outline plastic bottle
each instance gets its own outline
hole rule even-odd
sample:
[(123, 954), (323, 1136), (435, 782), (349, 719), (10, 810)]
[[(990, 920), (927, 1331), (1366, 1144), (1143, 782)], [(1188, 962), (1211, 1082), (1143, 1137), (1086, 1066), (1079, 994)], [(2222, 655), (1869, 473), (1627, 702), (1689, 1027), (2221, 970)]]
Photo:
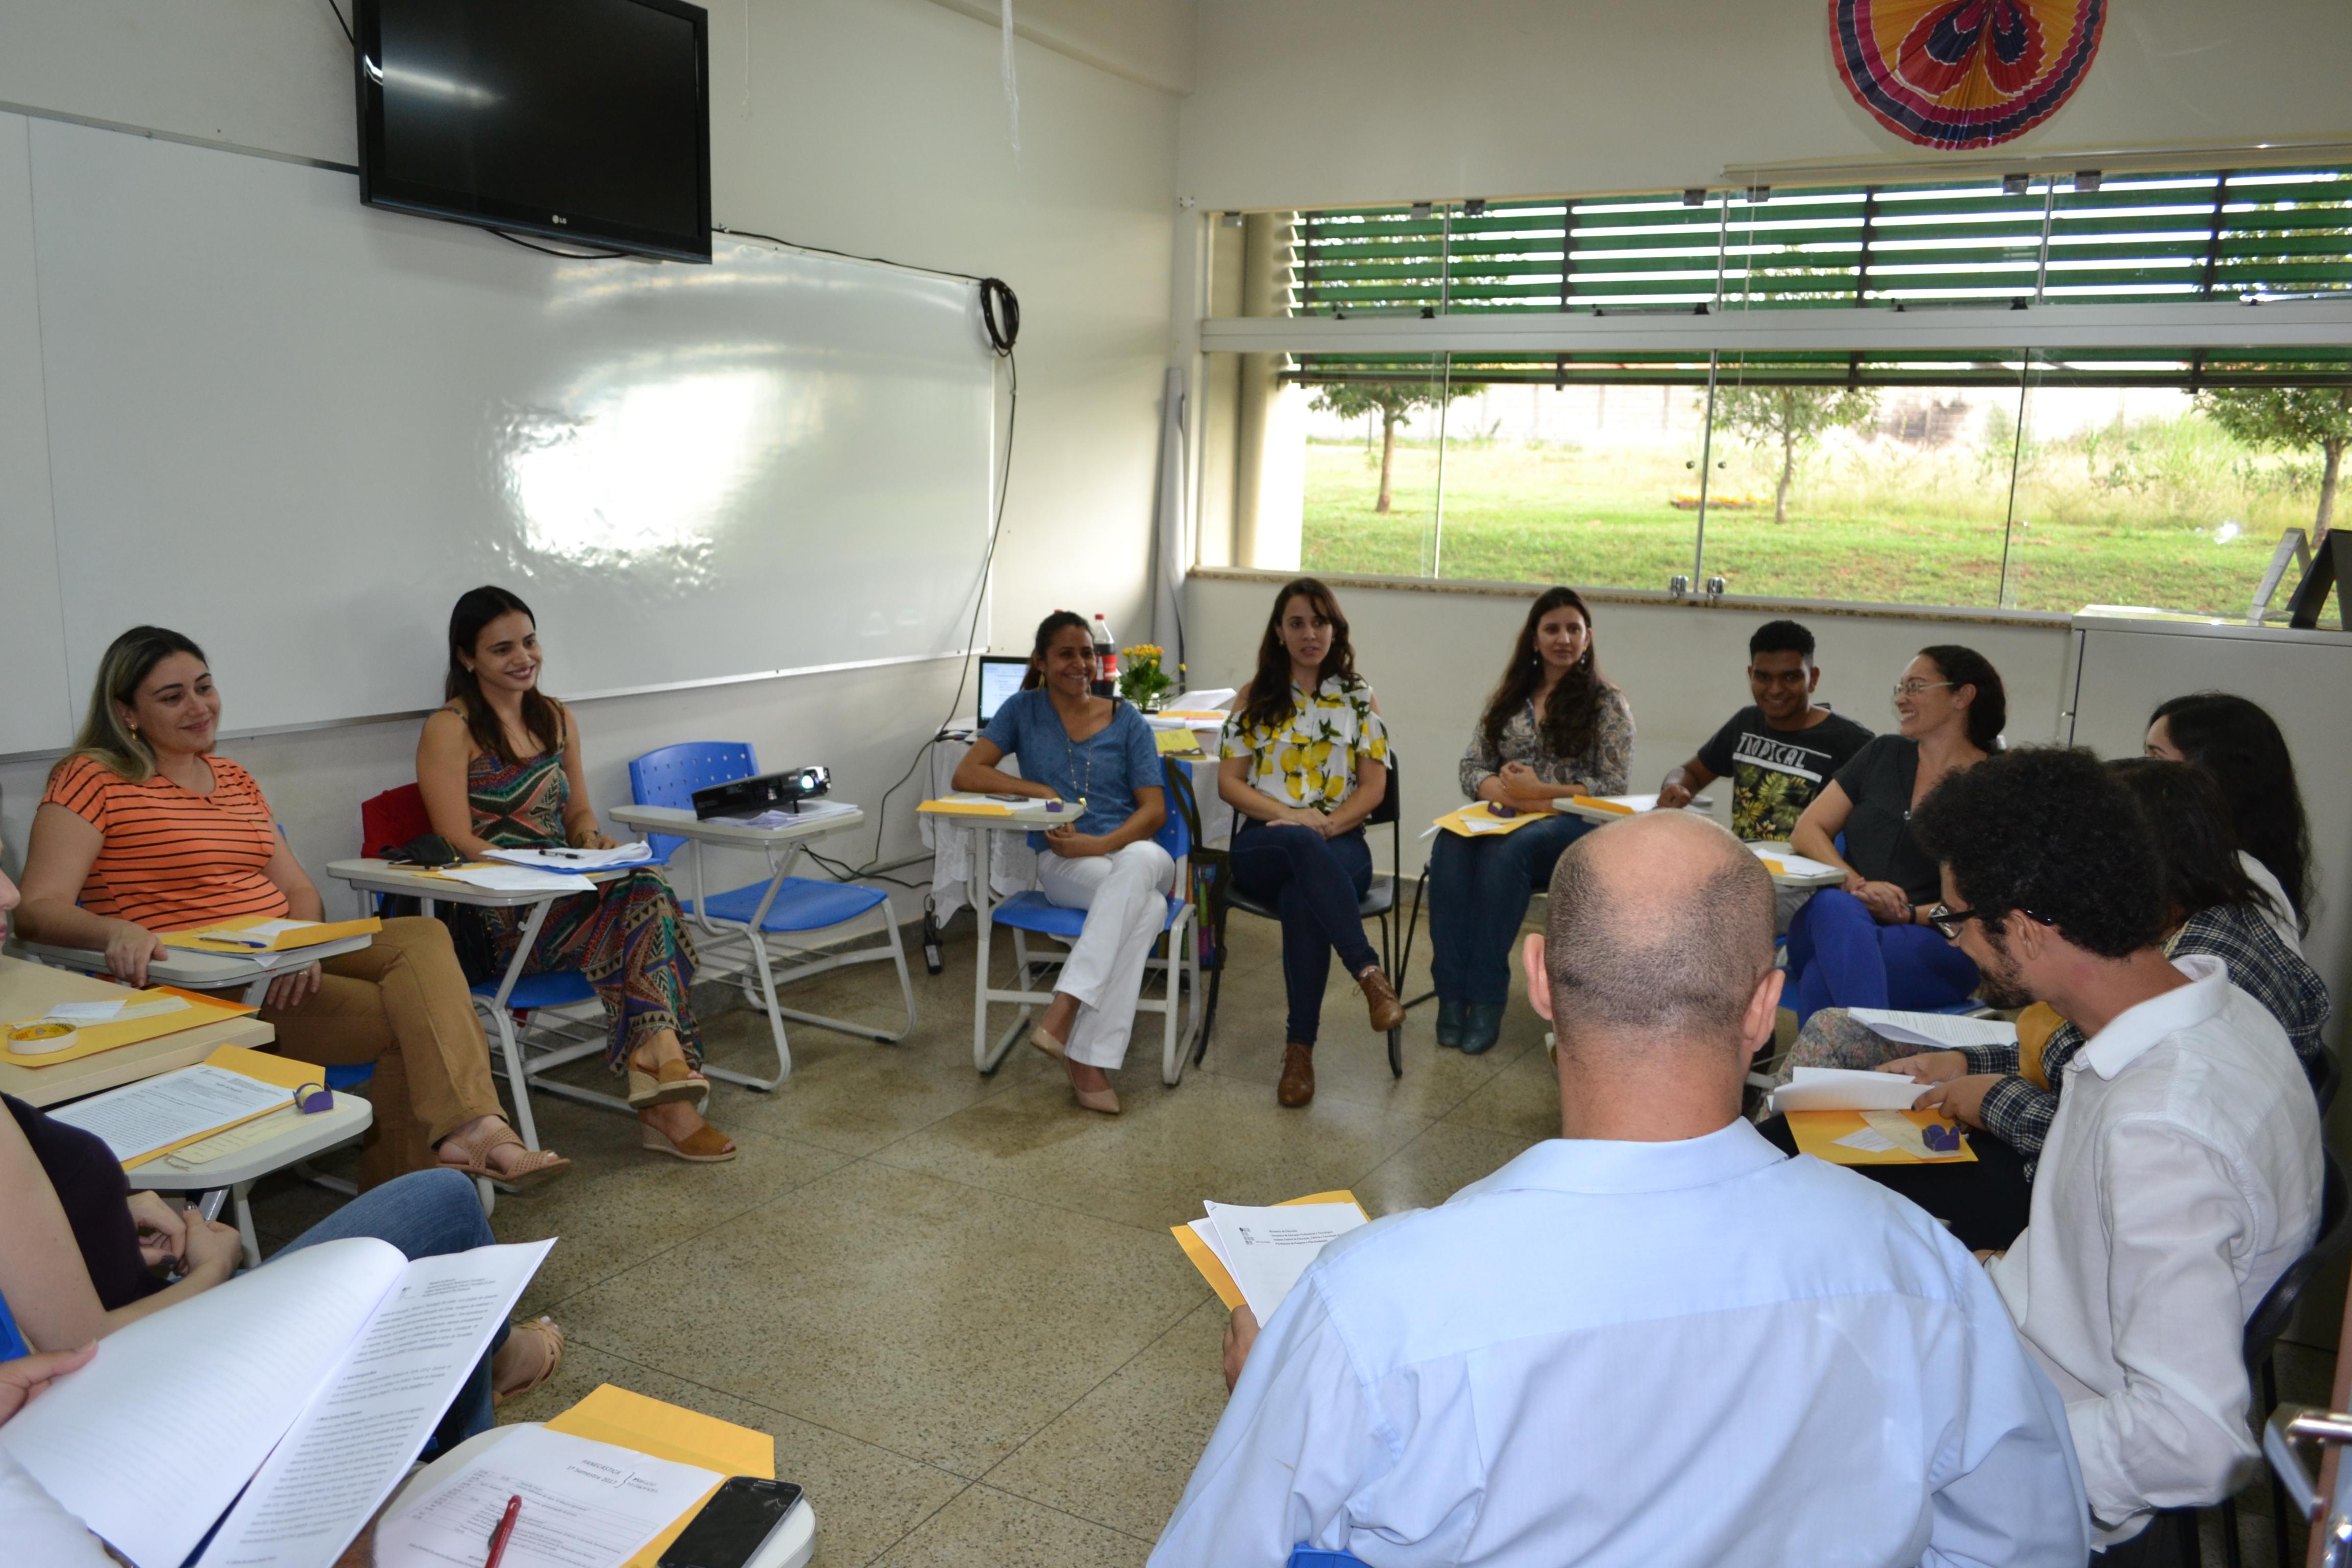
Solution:
[(1093, 617), (1092, 638), (1097, 668), (1092, 689), (1096, 696), (1110, 696), (1116, 693), (1118, 674), (1118, 656), (1115, 643), (1104, 615), (1098, 613)]

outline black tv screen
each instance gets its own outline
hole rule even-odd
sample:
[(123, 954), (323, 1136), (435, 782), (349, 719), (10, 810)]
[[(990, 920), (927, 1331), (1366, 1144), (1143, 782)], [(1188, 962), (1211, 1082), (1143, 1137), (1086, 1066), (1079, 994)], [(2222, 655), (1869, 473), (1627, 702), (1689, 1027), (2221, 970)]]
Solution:
[(681, 0), (356, 0), (355, 17), (362, 200), (369, 205), (655, 256), (708, 262), (710, 253), (707, 12)]

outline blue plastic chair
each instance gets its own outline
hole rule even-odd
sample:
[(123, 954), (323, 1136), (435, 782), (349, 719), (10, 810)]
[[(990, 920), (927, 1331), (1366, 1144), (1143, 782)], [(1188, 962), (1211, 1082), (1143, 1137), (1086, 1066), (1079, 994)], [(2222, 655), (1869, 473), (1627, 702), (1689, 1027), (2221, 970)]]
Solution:
[(1362, 1561), (1348, 1552), (1317, 1548), (1301, 1543), (1295, 1547), (1286, 1563), (1286, 1568), (1365, 1568)]
[[(1177, 784), (1166, 777), (1171, 766), (1163, 762), (1163, 786), (1169, 805), (1166, 820), (1152, 838), (1176, 862), (1175, 892), (1168, 897), (1163, 932), (1168, 956), (1147, 961), (1168, 975), (1168, 988), (1162, 999), (1139, 998), (1138, 1013), (1158, 1012), (1163, 1016), (1163, 1082), (1171, 1088), (1180, 1083), (1201, 1019), (1202, 984), (1198, 942), (1189, 941), (1196, 912), (1184, 895), (1190, 890), (1189, 858), (1192, 845), (1183, 812), (1175, 808)], [(1024, 939), (1032, 933), (1073, 945), (1083, 930), (1087, 910), (1055, 906), (1040, 891), (1028, 889), (992, 907), (992, 921), (1014, 931), (1017, 983), (1024, 986), (1036, 984)], [(1051, 989), (1001, 991), (992, 988), (985, 993), (989, 1001), (1018, 1002), (1021, 1010), (991, 1051), (991, 1060), (1000, 1060), (1039, 1007), (1052, 1002)], [(1183, 1031), (1178, 1032), (1178, 1000), (1188, 981), (1191, 998)], [(1042, 956), (1034, 962), (1038, 969), (1059, 965), (1061, 957)]]
[[(793, 840), (766, 849), (770, 879), (716, 894), (706, 891), (704, 844), (653, 832), (647, 839), (666, 860), (682, 844), (692, 843), (692, 897), (681, 897), (681, 906), (717, 943), (741, 943), (746, 956), (732, 968), (747, 1001), (765, 1008), (778, 1057), (776, 1073), (767, 1079), (706, 1063), (706, 1074), (757, 1089), (773, 1089), (789, 1077), (792, 1068), (785, 1018), (883, 1042), (902, 1040), (916, 1023), (916, 1003), (898, 927), (884, 890), (857, 884), (792, 876), (790, 870), (806, 850), (807, 840)], [(628, 764), (635, 803), (690, 810), (696, 790), (757, 775), (760, 771), (752, 746), (731, 742), (685, 742), (648, 752)], [(895, 1031), (783, 1007), (777, 999), (780, 987), (840, 967), (887, 960), (896, 967), (904, 1005), (904, 1023)], [(831, 931), (870, 917), (878, 918), (886, 944), (814, 957), (790, 942), (781, 942), (782, 953), (771, 953), (770, 940)], [(775, 961), (788, 955), (800, 960), (780, 968)]]
[(0, 1297), (0, 1363), (19, 1359), (31, 1353), (31, 1348), (23, 1336), (7, 1307), (5, 1297)]

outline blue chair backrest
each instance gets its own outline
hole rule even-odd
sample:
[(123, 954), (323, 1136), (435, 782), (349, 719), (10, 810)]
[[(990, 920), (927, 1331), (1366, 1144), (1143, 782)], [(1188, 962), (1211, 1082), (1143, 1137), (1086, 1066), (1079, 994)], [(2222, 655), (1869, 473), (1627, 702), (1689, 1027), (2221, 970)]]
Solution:
[(1302, 1543), (1295, 1547), (1286, 1563), (1286, 1568), (1365, 1568), (1362, 1561), (1348, 1552), (1316, 1548)]
[(1184, 814), (1176, 807), (1178, 784), (1174, 771), (1180, 764), (1163, 761), (1163, 799), (1166, 809), (1165, 822), (1154, 836), (1154, 841), (1176, 861), (1181, 864), (1186, 859), (1192, 846)]
[[(754, 776), (759, 773), (753, 748), (747, 743), (706, 742), (677, 743), (647, 752), (630, 762), (629, 772), (634, 804), (690, 809), (695, 791)], [(647, 837), (656, 858), (666, 861), (685, 840), (677, 836), (651, 833)]]
[(19, 1359), (31, 1353), (30, 1346), (24, 1338), (7, 1307), (4, 1297), (0, 1297), (0, 1363)]

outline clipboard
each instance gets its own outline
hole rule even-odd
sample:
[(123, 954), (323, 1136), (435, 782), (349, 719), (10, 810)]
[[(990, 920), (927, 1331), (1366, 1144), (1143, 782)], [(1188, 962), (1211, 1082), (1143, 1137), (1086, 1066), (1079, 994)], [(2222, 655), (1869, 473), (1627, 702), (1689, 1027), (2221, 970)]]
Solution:
[[(769, 1435), (605, 1384), (544, 1425), (547, 1428), (586, 1439), (608, 1443), (663, 1459), (714, 1469), (723, 1476), (746, 1475), (774, 1479), (774, 1440)], [(658, 1559), (718, 1489), (716, 1486), (626, 1562), (623, 1568), (657, 1568)]]
[(378, 934), (382, 929), (382, 921), (374, 917), (341, 921), (306, 922), (298, 929), (278, 932), (266, 949), (234, 942), (215, 941), (198, 934), (202, 931), (247, 930), (284, 917), (250, 916), (215, 921), (187, 931), (160, 933), (160, 939), (169, 947), (229, 956), (250, 956), (257, 952), (289, 952), (355, 936)]
[[(1244, 1296), (1222, 1262), (1188, 1224), (1170, 1227), (1179, 1245), (1229, 1311), (1244, 1305)], [(1340, 1190), (1299, 1196), (1273, 1206), (1346, 1203), (1354, 1205), (1369, 1222), (1370, 1218), (1351, 1191)]]

